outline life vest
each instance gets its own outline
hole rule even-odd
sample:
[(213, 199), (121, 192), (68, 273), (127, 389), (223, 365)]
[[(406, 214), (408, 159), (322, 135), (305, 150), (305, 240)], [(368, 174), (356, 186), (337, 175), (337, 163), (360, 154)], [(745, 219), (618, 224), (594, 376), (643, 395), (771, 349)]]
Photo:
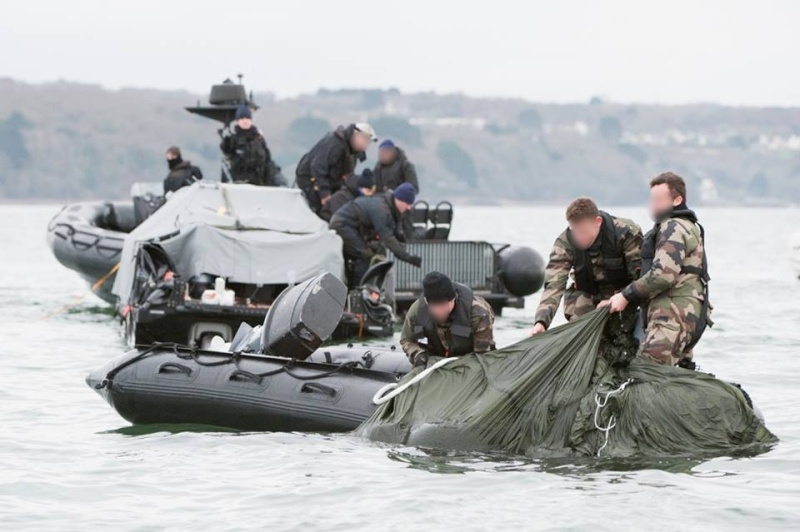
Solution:
[(165, 193), (170, 191), (174, 192), (185, 186), (189, 186), (196, 180), (194, 176), (194, 170), (189, 161), (183, 161), (172, 169), (171, 169), (164, 181), (164, 187)]
[(609, 286), (615, 291), (620, 290), (634, 280), (630, 275), (627, 268), (623, 249), (619, 240), (613, 217), (605, 212), (601, 211), (602, 225), (600, 233), (601, 240), (600, 253), (603, 258), (603, 268), (606, 278), (600, 283), (595, 277), (594, 268), (589, 250), (579, 250), (572, 241), (571, 231), (567, 229), (567, 238), (572, 248), (575, 287), (582, 292), (594, 296), (600, 296), (602, 289)]
[[(698, 276), (703, 286), (703, 302), (694, 335), (685, 350), (689, 351), (697, 344), (707, 327), (714, 326), (708, 316), (710, 307), (709, 288), (710, 277), (708, 271), (707, 254), (705, 250), (705, 236), (703, 226), (698, 223), (698, 219), (694, 211), (685, 207), (674, 209), (668, 218), (679, 218), (687, 220), (698, 226), (700, 233), (700, 241), (703, 246), (703, 253), (701, 267), (682, 265), (680, 273)], [(655, 250), (659, 235), (661, 222), (658, 222), (644, 237), (641, 253), (641, 277), (652, 269), (655, 256)], [(640, 305), (641, 309), (640, 314), (643, 327), (646, 331), (647, 323), (648, 301), (645, 301)]]
[(460, 356), (474, 352), (474, 343), (471, 322), (471, 313), (473, 298), (473, 293), (470, 288), (460, 283), (454, 283), (457, 295), (455, 307), (451, 315), (450, 334), (450, 341), (448, 346), (443, 346), (436, 329), (436, 325), (430, 317), (424, 297), (420, 296), (418, 310), (412, 331), (412, 337), (415, 341), (426, 337), (428, 341), (428, 350), (434, 355), (443, 357)]

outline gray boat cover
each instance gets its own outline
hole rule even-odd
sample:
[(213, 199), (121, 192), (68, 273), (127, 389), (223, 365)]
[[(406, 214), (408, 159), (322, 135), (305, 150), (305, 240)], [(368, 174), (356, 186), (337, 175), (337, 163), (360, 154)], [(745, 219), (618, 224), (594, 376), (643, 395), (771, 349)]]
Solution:
[[(358, 434), (378, 441), (431, 448), (481, 452), (501, 451), (534, 457), (577, 455), (626, 456), (634, 455), (655, 456), (726, 454), (746, 449), (757, 452), (776, 439), (759, 418), (745, 393), (738, 387), (703, 372), (659, 365), (634, 355), (636, 349), (629, 336), (623, 333), (620, 320), (601, 308), (574, 321), (508, 347), (485, 354), (465, 356), (433, 371), (429, 376), (379, 407), (371, 418), (358, 429)], [(400, 381), (401, 386), (421, 372), (418, 368)]]
[(292, 284), (304, 281), (326, 271), (342, 279), (344, 267), (341, 239), (311, 211), (299, 190), (275, 187), (262, 187), (244, 184), (197, 183), (173, 193), (162, 207), (129, 234), (124, 245), (113, 291), (123, 305), (128, 301), (134, 277), (136, 252), (142, 242), (157, 241), (169, 256), (182, 278), (188, 279), (197, 274), (206, 273), (227, 278), (229, 282), (252, 284)]

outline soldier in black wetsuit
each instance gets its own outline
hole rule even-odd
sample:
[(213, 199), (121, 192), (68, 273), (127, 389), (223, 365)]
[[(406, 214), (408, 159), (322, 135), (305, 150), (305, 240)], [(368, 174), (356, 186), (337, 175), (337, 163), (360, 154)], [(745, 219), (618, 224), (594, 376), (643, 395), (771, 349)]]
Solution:
[(367, 270), (374, 255), (381, 253), (383, 248), (390, 250), (397, 259), (419, 267), (423, 259), (408, 252), (404, 244), (400, 216), (411, 208), (415, 199), (414, 187), (405, 182), (396, 190), (377, 195), (359, 197), (340, 208), (333, 216), (330, 222), (330, 228), (336, 231), (343, 241), (343, 253), (348, 263), (348, 285), (352, 288), (357, 287)]
[(283, 186), (278, 178), (279, 170), (272, 160), (271, 154), (263, 135), (253, 123), (251, 109), (244, 104), (237, 109), (235, 117), (236, 123), (233, 133), (223, 137), (220, 148), (229, 161), (231, 177), (234, 183), (246, 183), (264, 186)]
[(170, 192), (174, 192), (203, 178), (202, 172), (198, 167), (191, 165), (190, 161), (183, 161), (181, 151), (178, 146), (171, 146), (166, 152), (166, 159), (169, 170), (168, 176), (164, 179), (164, 194)]
[(296, 170), (296, 184), (305, 194), (312, 209), (319, 215), (334, 193), (342, 187), (344, 177), (354, 172), (357, 163), (366, 159), (365, 151), (371, 143), (377, 141), (377, 135), (368, 123), (354, 123), (346, 127), (340, 126), (334, 131), (327, 134), (307, 153), (301, 158)]

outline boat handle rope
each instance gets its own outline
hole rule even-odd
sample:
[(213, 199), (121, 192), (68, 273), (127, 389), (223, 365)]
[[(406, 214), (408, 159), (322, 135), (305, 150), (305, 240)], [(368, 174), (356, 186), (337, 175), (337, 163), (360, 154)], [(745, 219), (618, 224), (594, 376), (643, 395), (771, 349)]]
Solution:
[(426, 378), (437, 369), (449, 363), (459, 359), (459, 357), (452, 357), (450, 358), (443, 358), (417, 375), (408, 382), (401, 385), (394, 383), (387, 384), (377, 391), (372, 400), (375, 405), (380, 405), (385, 403), (402, 393), (410, 387)]
[[(263, 378), (276, 375), (283, 372), (298, 380), (307, 381), (319, 379), (327, 377), (344, 370), (350, 370), (365, 365), (360, 361), (349, 361), (341, 363), (334, 368), (327, 371), (310, 375), (300, 375), (292, 371), (295, 367), (296, 359), (289, 359), (284, 365), (276, 369), (261, 373), (253, 373), (238, 369), (229, 378), (229, 380), (239, 376), (243, 376), (255, 382), (260, 383)], [(184, 359), (190, 359), (201, 366), (211, 367), (220, 366), (232, 363), (236, 364), (241, 358), (242, 352), (238, 352), (230, 353), (228, 357), (212, 362), (204, 362), (199, 359), (198, 349), (195, 347), (185, 354), (178, 351), (179, 344), (172, 344), (171, 346), (177, 357)]]
[[(101, 235), (78, 229), (67, 223), (60, 222), (52, 225), (51, 230), (59, 227), (63, 227), (67, 229), (67, 235), (65, 236), (57, 232), (53, 233), (58, 237), (68, 241), (77, 249), (81, 251), (86, 251), (95, 247), (100, 255), (106, 258), (112, 258), (120, 254), (122, 250), (121, 247), (118, 248), (100, 244), (104, 241), (115, 241), (124, 242), (124, 238), (115, 237), (106, 235)], [(75, 235), (84, 235), (95, 240), (91, 242), (75, 241)], [(108, 254), (103, 254), (103, 251), (108, 251)]]
[[(223, 359), (213, 362), (204, 362), (199, 359), (198, 347), (190, 347), (188, 353), (181, 353), (179, 349), (189, 347), (178, 343), (168, 342), (155, 342), (136, 356), (109, 371), (103, 381), (95, 386), (96, 389), (111, 388), (114, 376), (125, 368), (147, 357), (155, 354), (160, 349), (169, 349), (179, 358), (185, 360), (192, 360), (200, 366), (211, 367), (220, 366), (232, 363), (236, 364), (241, 358), (242, 352), (233, 352)], [(309, 381), (324, 378), (344, 370), (351, 370), (364, 365), (359, 361), (350, 361), (339, 364), (331, 370), (310, 375), (300, 375), (292, 371), (296, 359), (291, 359), (278, 369), (256, 374), (238, 368), (229, 378), (244, 377), (256, 382), (260, 383), (263, 378), (275, 375), (284, 372), (293, 378), (302, 381)]]
[(597, 392), (595, 399), (596, 407), (593, 420), (595, 428), (604, 435), (604, 441), (602, 445), (596, 452), (596, 456), (599, 457), (601, 452), (605, 449), (609, 441), (610, 432), (616, 425), (616, 416), (612, 414), (607, 425), (603, 428), (598, 421), (598, 416), (607, 405), (611, 398), (620, 394), (634, 381), (631, 377), (625, 381), (616, 389), (606, 392)]

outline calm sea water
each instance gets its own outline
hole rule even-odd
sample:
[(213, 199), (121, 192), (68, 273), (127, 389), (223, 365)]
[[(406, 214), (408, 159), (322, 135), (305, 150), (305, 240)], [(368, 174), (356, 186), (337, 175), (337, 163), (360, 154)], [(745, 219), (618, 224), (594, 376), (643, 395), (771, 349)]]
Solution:
[[(84, 384), (84, 375), (124, 349), (121, 331), (105, 304), (91, 296), (75, 274), (61, 267), (49, 253), (43, 232), (56, 206), (0, 206), (0, 361), (0, 530), (83, 530), (100, 528), (122, 530), (192, 529), (203, 530), (513, 530), (549, 529), (638, 530), (731, 530), (800, 529), (800, 286), (789, 266), (788, 237), (800, 224), (800, 210), (702, 209), (698, 212), (707, 228), (717, 326), (708, 333), (696, 351), (700, 365), (724, 378), (742, 383), (765, 414), (768, 426), (782, 441), (765, 455), (746, 459), (638, 461), (583, 460), (565, 464), (529, 461), (507, 456), (463, 455), (378, 445), (346, 435), (197, 432), (168, 427), (132, 428)], [(454, 237), (531, 245), (545, 255), (564, 222), (561, 208), (464, 208), (456, 210)], [(498, 320), (497, 343), (504, 345), (526, 336), (538, 296), (532, 296), (524, 310), (510, 311)], [(612, 211), (649, 225), (643, 210), (624, 208)], [(67, 303), (70, 310), (50, 315)]]

